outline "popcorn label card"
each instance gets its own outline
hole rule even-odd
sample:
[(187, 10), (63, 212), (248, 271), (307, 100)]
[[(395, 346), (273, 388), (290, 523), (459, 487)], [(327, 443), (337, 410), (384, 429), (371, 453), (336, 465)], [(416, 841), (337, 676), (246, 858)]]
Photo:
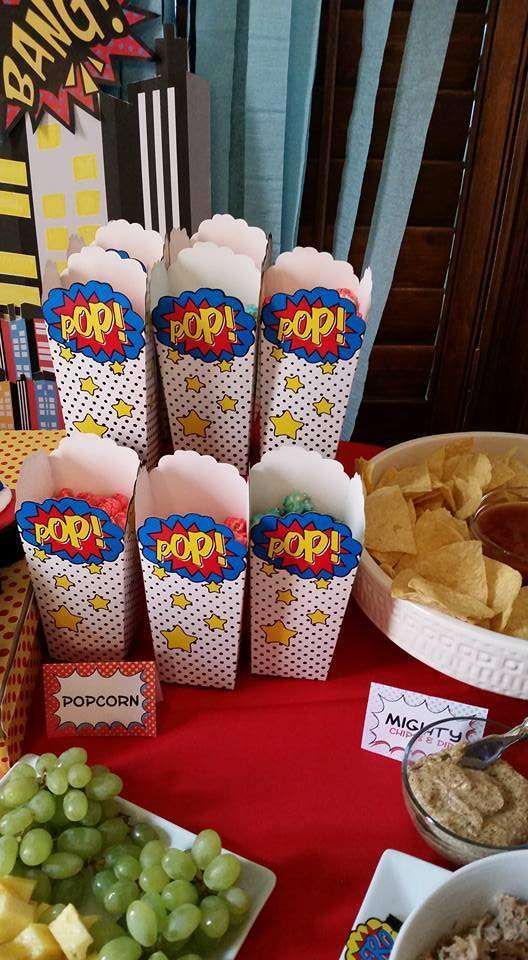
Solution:
[(260, 430), (261, 454), (292, 440), (331, 458), (335, 457), (370, 306), (372, 281), (369, 269), (360, 282), (349, 263), (334, 260), (329, 253), (321, 253), (312, 248), (298, 248), (280, 255), (275, 264), (265, 272), (263, 280), (263, 303), (260, 328), (258, 381), (257, 390)]
[[(402, 760), (409, 740), (419, 731), (432, 724), (442, 720), (442, 724), (423, 736), (418, 743), (414, 759), (434, 753), (465, 741), (470, 742), (483, 736), (488, 709), (427, 696), (423, 694), (383, 685), (373, 682), (370, 688), (361, 745), (363, 749), (397, 760)], [(452, 723), (453, 718), (468, 717), (467, 724)]]
[(46, 723), (48, 737), (55, 737), (79, 735), (84, 736), (156, 736), (156, 670), (153, 662), (121, 662), (45, 664), (43, 668)]
[[(157, 393), (154, 345), (145, 321), (147, 272), (153, 262), (161, 256), (162, 240), (160, 235), (124, 221), (114, 221), (98, 230), (94, 243), (71, 254), (60, 277), (50, 265), (43, 280), (47, 292), (43, 310), (67, 433), (94, 434), (114, 440), (135, 450), (141, 460), (154, 463), (158, 456)], [(76, 249), (80, 244), (72, 237), (71, 248)]]
[[(349, 479), (340, 463), (292, 445), (269, 452), (250, 470), (251, 534), (250, 597), (252, 673), (314, 679), (326, 679), (358, 566), (364, 535), (363, 489), (359, 476)], [(305, 512), (288, 512), (289, 501), (298, 499), (308, 506)]]
[(162, 263), (156, 265), (152, 273), (150, 291), (158, 357), (174, 449), (191, 449), (234, 464), (242, 474), (247, 475), (256, 359), (256, 324), (260, 299), (262, 271), (267, 256), (268, 242), (264, 232), (228, 215), (216, 215), (210, 220), (204, 221), (190, 240), (183, 231), (173, 232)]
[(136, 544), (130, 505), (139, 468), (139, 458), (134, 451), (98, 436), (77, 434), (62, 440), (56, 450), (49, 454), (41, 450), (28, 456), (22, 465), (17, 486), (17, 522), (30, 572), (50, 655), (60, 660), (122, 660), (132, 638), (142, 602)]
[(159, 676), (162, 681), (232, 688), (236, 679), (247, 557), (248, 494), (246, 482), (233, 465), (219, 463), (212, 458), (189, 451), (179, 451), (163, 458), (151, 473), (141, 470), (136, 489), (136, 512), (137, 534), (151, 631)]

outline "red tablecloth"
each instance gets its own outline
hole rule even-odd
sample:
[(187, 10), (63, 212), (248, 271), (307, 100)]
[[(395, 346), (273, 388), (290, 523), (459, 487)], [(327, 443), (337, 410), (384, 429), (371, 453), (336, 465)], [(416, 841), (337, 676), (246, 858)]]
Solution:
[[(78, 739), (89, 751), (91, 762), (106, 762), (125, 779), (127, 798), (194, 831), (210, 825), (220, 831), (226, 846), (275, 870), (278, 884), (241, 952), (242, 960), (337, 960), (380, 854), (389, 846), (431, 860), (437, 859), (415, 832), (402, 803), (399, 763), (359, 749), (369, 687), (372, 680), (489, 708), (491, 717), (516, 723), (526, 714), (526, 704), (480, 691), (439, 674), (404, 654), (375, 628), (352, 601), (346, 617), (328, 681), (321, 682), (252, 677), (243, 664), (235, 692), (164, 685), (157, 739)], [(37, 698), (25, 745), (27, 751), (60, 751), (70, 745), (68, 738), (50, 741), (45, 737), (41, 697)], [(375, 449), (343, 443), (339, 457), (352, 474), (356, 455), (372, 456)]]

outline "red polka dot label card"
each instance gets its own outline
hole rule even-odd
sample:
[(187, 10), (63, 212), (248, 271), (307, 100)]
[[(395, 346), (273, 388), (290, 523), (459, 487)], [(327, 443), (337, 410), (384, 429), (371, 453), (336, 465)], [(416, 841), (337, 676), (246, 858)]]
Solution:
[(93, 663), (47, 663), (43, 668), (47, 733), (51, 737), (70, 736), (77, 734), (84, 736), (156, 736), (156, 668), (152, 661), (124, 662), (126, 661)]

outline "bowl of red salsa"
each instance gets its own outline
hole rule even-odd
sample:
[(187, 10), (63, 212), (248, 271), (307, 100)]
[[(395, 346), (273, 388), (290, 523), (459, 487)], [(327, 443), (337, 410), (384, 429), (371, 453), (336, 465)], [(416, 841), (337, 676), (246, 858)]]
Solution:
[(521, 573), (524, 585), (528, 583), (528, 488), (509, 489), (505, 487), (491, 492), (484, 497), (468, 525), (473, 537), (481, 541), (484, 554), (490, 558), (509, 565)]

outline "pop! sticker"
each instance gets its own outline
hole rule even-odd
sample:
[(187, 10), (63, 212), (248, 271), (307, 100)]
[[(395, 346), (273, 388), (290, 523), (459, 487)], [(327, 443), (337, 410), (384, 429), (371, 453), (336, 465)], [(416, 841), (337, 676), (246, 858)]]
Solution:
[(335, 577), (346, 577), (358, 564), (362, 546), (353, 536), (349, 528), (329, 516), (316, 513), (303, 513), (279, 517), (266, 515), (252, 528), (253, 550), (255, 555), (280, 570), (285, 570), (303, 579), (321, 579), (329, 580)]
[(166, 520), (152, 517), (148, 518), (138, 531), (139, 544), (146, 559), (170, 573), (176, 573), (196, 583), (229, 580), (235, 580), (245, 570), (247, 549), (244, 544), (235, 539), (232, 531), (226, 526), (216, 523), (212, 518), (196, 514), (183, 516), (173, 515)]
[(144, 321), (132, 308), (130, 301), (124, 294), (114, 291), (108, 283), (90, 281), (86, 284), (74, 283), (67, 289), (53, 288), (43, 306), (43, 315), (48, 325), (49, 336), (54, 340), (101, 364), (136, 359), (145, 345), (144, 332)]
[(245, 357), (255, 340), (255, 319), (236, 297), (228, 296), (220, 290), (201, 288), (196, 291), (185, 291), (177, 297), (169, 296), (162, 297), (152, 314), (158, 340), (163, 344), (175, 349), (181, 354), (187, 354), (204, 362), (229, 361), (236, 357)]
[(358, 315), (355, 304), (349, 299), (340, 295), (338, 291), (318, 287), (310, 291), (302, 289), (292, 294), (277, 293), (264, 305), (262, 313), (264, 338), (287, 353), (292, 353), (310, 363), (334, 363), (340, 360), (351, 360), (360, 348), (366, 327), (364, 320)]
[(352, 930), (346, 944), (346, 951), (344, 955), (344, 960), (388, 960), (396, 939), (397, 932), (388, 921), (382, 921), (376, 918), (370, 918), (365, 923), (361, 923)]
[(48, 499), (41, 503), (27, 501), (22, 504), (16, 515), (21, 535), (25, 541), (49, 555), (57, 556), (74, 564), (88, 564), (114, 561), (124, 549), (124, 530), (112, 522), (106, 512), (99, 508), (89, 505), (86, 501), (69, 498)]

